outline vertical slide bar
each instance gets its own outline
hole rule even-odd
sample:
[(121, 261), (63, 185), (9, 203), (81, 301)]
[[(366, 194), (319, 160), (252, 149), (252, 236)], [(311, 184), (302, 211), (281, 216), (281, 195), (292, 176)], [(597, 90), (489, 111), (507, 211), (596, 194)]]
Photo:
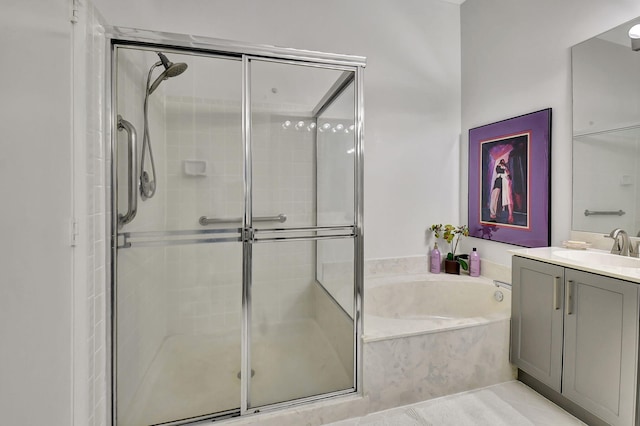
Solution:
[(111, 391), (107, 396), (110, 406), (111, 424), (117, 424), (118, 416), (117, 406), (118, 394), (117, 372), (118, 364), (117, 355), (118, 351), (117, 326), (118, 317), (117, 302), (117, 281), (118, 259), (117, 255), (119, 218), (117, 210), (119, 197), (118, 192), (117, 163), (118, 153), (117, 140), (118, 136), (117, 127), (117, 113), (116, 109), (118, 49), (113, 45), (107, 44), (105, 51), (110, 55), (106, 60), (110, 65), (105, 76), (107, 88), (111, 96), (104, 96), (107, 103), (107, 109), (110, 113), (109, 120), (110, 151), (107, 155), (107, 160), (111, 160), (111, 177), (110, 181), (111, 189), (110, 207), (111, 215), (111, 224), (110, 229), (111, 237), (110, 264), (111, 262), (110, 273), (109, 302), (110, 312), (105, 313), (110, 320), (107, 326), (110, 339), (110, 355), (108, 365)]
[(251, 128), (251, 74), (249, 58), (244, 54), (242, 61), (243, 70), (242, 83), (242, 129), (244, 162), (243, 160), (244, 182), (244, 211), (242, 232), (243, 246), (242, 320), (241, 361), (241, 414), (246, 414), (250, 404), (251, 356), (250, 350), (251, 336), (251, 303), (252, 225), (252, 202), (251, 197), (252, 187)]
[(364, 220), (363, 216), (364, 190), (363, 186), (364, 178), (363, 161), (364, 149), (363, 145), (364, 123), (364, 100), (363, 96), (364, 88), (363, 74), (364, 68), (358, 65), (355, 72), (355, 107), (356, 129), (354, 164), (355, 203), (355, 229), (356, 235), (354, 240), (355, 248), (355, 255), (354, 312), (355, 317), (354, 338), (355, 343), (354, 366), (354, 386), (357, 392), (362, 393), (363, 389), (363, 380), (362, 376), (363, 356), (361, 337), (363, 333), (363, 322), (362, 318), (364, 294), (364, 278), (363, 274), (364, 252), (364, 232), (363, 228)]

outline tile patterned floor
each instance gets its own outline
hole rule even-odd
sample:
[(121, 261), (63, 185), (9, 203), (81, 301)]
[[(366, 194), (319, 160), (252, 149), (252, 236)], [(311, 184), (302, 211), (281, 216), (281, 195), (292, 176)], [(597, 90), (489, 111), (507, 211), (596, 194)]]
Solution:
[(415, 425), (444, 426), (574, 426), (586, 425), (520, 382), (513, 381), (485, 388), (444, 397), (406, 406), (392, 409), (334, 423), (330, 426), (411, 426)]

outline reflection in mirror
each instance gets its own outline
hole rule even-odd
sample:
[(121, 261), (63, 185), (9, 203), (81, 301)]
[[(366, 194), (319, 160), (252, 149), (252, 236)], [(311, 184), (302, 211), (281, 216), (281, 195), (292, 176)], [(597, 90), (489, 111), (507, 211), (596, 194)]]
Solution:
[(627, 230), (629, 234), (636, 235), (640, 229), (637, 212), (640, 212), (639, 176), (640, 168), (638, 153), (640, 149), (640, 51), (633, 51), (629, 30), (640, 21), (638, 18), (572, 47), (573, 109), (573, 212), (572, 229), (578, 231), (606, 233), (617, 227)]

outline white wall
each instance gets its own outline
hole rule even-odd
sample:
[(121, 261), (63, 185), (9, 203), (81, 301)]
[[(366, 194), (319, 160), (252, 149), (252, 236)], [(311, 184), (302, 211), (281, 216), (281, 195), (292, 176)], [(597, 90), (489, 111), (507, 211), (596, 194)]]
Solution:
[[(548, 107), (553, 108), (552, 127), (552, 245), (558, 245), (569, 237), (571, 226), (571, 156), (572, 136), (570, 47), (584, 40), (640, 15), (640, 3), (634, 0), (567, 0), (560, 2), (553, 0), (519, 1), (507, 0), (468, 0), (461, 7), (462, 61), (462, 116), (463, 144), (461, 164), (467, 165), (468, 129)], [(509, 245), (468, 238), (464, 247), (476, 246), (483, 257), (504, 265), (510, 265)], [(466, 215), (467, 174), (464, 166), (461, 170), (462, 189), (459, 200), (463, 219)]]
[(170, 0), (97, 0), (96, 4), (109, 24), (159, 30), (336, 53), (363, 55), (369, 59), (365, 73), (365, 258), (399, 257), (426, 254), (425, 228), (435, 222), (454, 221), (458, 216), (458, 171), (460, 120), (460, 47), (459, 6), (439, 0), (352, 0), (348, 1), (276, 0), (211, 1), (203, 0), (174, 1)]
[(72, 425), (72, 250), (70, 246), (70, 224), (72, 207), (71, 104), (71, 43), (70, 2), (64, 0), (15, 1), (3, 2), (0, 17), (0, 51), (2, 55), (2, 76), (0, 82), (0, 189), (0, 416), (4, 425)]

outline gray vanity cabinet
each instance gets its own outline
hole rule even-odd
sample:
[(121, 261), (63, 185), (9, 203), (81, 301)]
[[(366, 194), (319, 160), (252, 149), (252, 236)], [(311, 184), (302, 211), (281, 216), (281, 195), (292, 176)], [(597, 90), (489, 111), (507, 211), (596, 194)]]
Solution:
[(579, 405), (612, 425), (634, 425), (637, 372), (638, 320), (638, 288), (637, 284), (572, 269), (565, 269), (565, 289), (567, 298), (564, 315), (564, 353), (562, 394)]
[(511, 362), (557, 392), (561, 392), (563, 333), (563, 314), (562, 310), (563, 296), (564, 269), (563, 267), (514, 256), (512, 281), (513, 287), (512, 297), (511, 342)]
[(511, 361), (520, 369), (576, 405), (611, 425), (627, 426), (635, 424), (639, 323), (639, 299), (638, 284), (515, 256), (513, 260), (512, 337)]

